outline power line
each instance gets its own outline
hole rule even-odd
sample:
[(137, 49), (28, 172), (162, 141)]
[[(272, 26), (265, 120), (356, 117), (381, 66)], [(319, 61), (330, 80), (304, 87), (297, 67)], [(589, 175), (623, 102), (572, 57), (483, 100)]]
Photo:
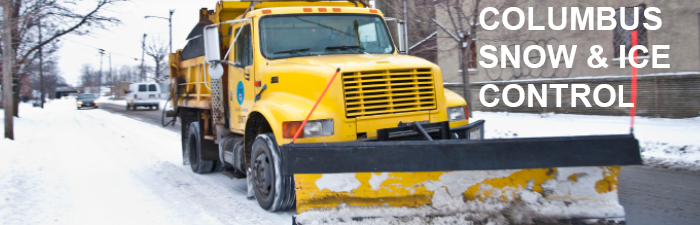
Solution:
[(140, 58), (136, 57), (129, 56), (115, 52), (109, 51), (110, 50), (105, 50), (101, 48), (96, 47), (81, 43), (67, 39), (63, 38), (61, 40), (70, 42), (88, 47), (96, 49), (100, 51), (108, 52), (113, 54), (129, 58), (134, 59), (136, 62)]

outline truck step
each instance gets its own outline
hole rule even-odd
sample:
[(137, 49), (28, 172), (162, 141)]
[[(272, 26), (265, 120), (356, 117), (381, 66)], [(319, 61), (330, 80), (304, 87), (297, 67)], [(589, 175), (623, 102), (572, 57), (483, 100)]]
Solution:
[(222, 172), (223, 174), (232, 179), (241, 179), (247, 177), (243, 174), (235, 172), (235, 170), (231, 168), (227, 168), (223, 171)]

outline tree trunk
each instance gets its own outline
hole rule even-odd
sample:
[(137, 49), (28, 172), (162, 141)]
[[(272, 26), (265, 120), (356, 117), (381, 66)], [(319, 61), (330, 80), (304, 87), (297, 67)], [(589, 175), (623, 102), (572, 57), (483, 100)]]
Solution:
[[(44, 46), (40, 47), (38, 51), (39, 57), (39, 62), (40, 92), (40, 105), (42, 109), (44, 108), (45, 92), (44, 82), (43, 69), (44, 68), (43, 61), (43, 47)], [(43, 41), (42, 40), (42, 29), (41, 19), (38, 20), (39, 38), (39, 42)]]
[(20, 100), (19, 91), (19, 88), (17, 88), (18, 90), (16, 90), (13, 94), (13, 116), (19, 118), (18, 113), (18, 108)]
[(462, 74), (463, 82), (463, 95), (467, 103), (467, 108), (469, 116), (471, 119), (473, 117), (472, 104), (472, 103), (469, 74), (468, 70), (469, 66), (469, 60), (464, 57), (469, 55), (469, 48), (467, 47), (462, 47), (459, 52), (459, 57), (461, 65)]
[(5, 137), (14, 141), (12, 106), (12, 60), (12, 43), (11, 39), (12, 35), (11, 22), (11, 1), (6, 1), (4, 5), (3, 12), (4, 16), (2, 37), (3, 45), (3, 101), (4, 113)]

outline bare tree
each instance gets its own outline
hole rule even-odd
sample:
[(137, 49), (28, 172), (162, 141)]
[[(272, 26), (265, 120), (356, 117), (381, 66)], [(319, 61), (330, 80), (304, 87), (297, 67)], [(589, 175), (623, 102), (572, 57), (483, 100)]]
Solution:
[(33, 65), (31, 69), (32, 73), (31, 78), (31, 83), (30, 87), (35, 90), (42, 90), (42, 86), (41, 82), (43, 81), (43, 93), (54, 93), (57, 87), (66, 85), (65, 79), (61, 76), (58, 69), (56, 60), (52, 58), (45, 61), (43, 65), (43, 80), (36, 71), (38, 70), (38, 64)]
[[(500, 13), (510, 6), (514, 6), (518, 0), (435, 0), (435, 5), (436, 15), (440, 15), (447, 24), (444, 24), (437, 19), (433, 17), (432, 22), (449, 35), (451, 39), (455, 41), (455, 45), (458, 49), (459, 61), (463, 80), (463, 94), (467, 102), (470, 117), (473, 117), (472, 106), (472, 101), (470, 85), (469, 72), (469, 68), (476, 68), (476, 41), (480, 40), (478, 33), (481, 28), (479, 17), (481, 10), (487, 7), (495, 7)], [(495, 13), (487, 13), (485, 17), (484, 21), (490, 21), (495, 17)]]
[(141, 81), (140, 70), (141, 72), (141, 65), (123, 65), (113, 71), (112, 80), (112, 84), (115, 88), (113, 90), (116, 98), (120, 96), (125, 90), (122, 89), (123, 85), (128, 83), (139, 82)]
[[(21, 86), (22, 78), (28, 75), (24, 70), (29, 63), (37, 59), (39, 50), (48, 45), (55, 44), (58, 38), (68, 34), (85, 35), (93, 28), (104, 28), (105, 24), (119, 23), (118, 19), (103, 15), (104, 9), (109, 6), (127, 0), (95, 0), (88, 2), (80, 2), (79, 8), (77, 2), (57, 0), (5, 0), (1, 2), (10, 4), (9, 10), (2, 12), (10, 16), (9, 20), (11, 37), (11, 45), (2, 45), (2, 48), (11, 48), (13, 78), (18, 87)], [(18, 116), (17, 106), (19, 102), (15, 101), (10, 108), (15, 112), (13, 116)], [(41, 31), (42, 37), (39, 41), (39, 20), (43, 26)], [(14, 93), (15, 99), (18, 99), (19, 91)], [(87, 11), (79, 10), (86, 7), (91, 7)]]
[(153, 72), (154, 76), (152, 78), (157, 81), (160, 81), (167, 72), (167, 63), (166, 58), (168, 55), (168, 46), (163, 44), (155, 39), (147, 46), (146, 53), (147, 55), (153, 58), (155, 65)]
[(80, 85), (85, 93), (99, 93), (98, 78), (99, 80), (99, 71), (95, 69), (89, 64), (84, 64), (81, 69), (80, 81)]

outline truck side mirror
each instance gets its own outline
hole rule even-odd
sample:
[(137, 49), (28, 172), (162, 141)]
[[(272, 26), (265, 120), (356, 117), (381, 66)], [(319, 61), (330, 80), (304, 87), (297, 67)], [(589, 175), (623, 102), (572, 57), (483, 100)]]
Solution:
[(401, 20), (398, 20), (397, 27), (398, 25), (399, 41), (399, 54), (406, 54), (408, 49), (408, 43), (406, 43), (406, 41), (405, 37), (407, 34), (404, 25), (405, 21)]
[[(398, 40), (397, 47), (400, 55), (401, 54), (406, 54), (407, 44), (406, 42), (405, 44), (405, 37), (404, 37), (406, 30), (405, 32), (404, 22), (403, 20), (399, 20), (395, 18), (389, 17), (385, 17), (385, 22), (386, 20), (388, 27), (390, 22), (396, 23), (396, 36), (398, 37), (394, 37), (394, 40)], [(394, 29), (389, 29), (392, 30)]]
[(209, 25), (204, 27), (203, 32), (204, 43), (205, 57), (205, 62), (209, 64), (208, 69), (208, 73), (211, 79), (218, 79), (222, 77), (224, 71), (223, 66), (220, 62), (221, 58), (220, 51), (219, 37), (219, 33), (217, 25)]

